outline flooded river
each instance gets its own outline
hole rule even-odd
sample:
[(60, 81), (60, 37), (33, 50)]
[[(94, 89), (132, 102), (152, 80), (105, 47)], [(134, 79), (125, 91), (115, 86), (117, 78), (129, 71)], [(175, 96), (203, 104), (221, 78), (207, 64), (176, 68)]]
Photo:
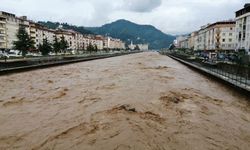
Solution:
[(250, 104), (249, 99), (218, 82), (208, 78), (169, 58), (153, 52), (147, 52), (138, 54), (79, 63), (9, 75), (0, 77), (0, 149), (21, 149), (34, 150), (61, 149), (108, 150), (163, 150), (186, 149), (199, 150), (203, 149), (234, 150), (247, 150), (250, 146)]

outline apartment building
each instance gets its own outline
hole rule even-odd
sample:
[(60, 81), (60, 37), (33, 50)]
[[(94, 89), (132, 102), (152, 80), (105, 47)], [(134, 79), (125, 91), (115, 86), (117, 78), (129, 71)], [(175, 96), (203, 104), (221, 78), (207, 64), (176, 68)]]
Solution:
[(13, 42), (17, 40), (17, 39), (16, 35), (19, 28), (19, 24), (20, 20), (13, 14), (1, 11), (0, 14), (0, 45), (0, 49), (11, 49), (13, 46)]
[(206, 49), (204, 50), (221, 50), (226, 51), (235, 50), (236, 46), (235, 29), (235, 21), (220, 21), (222, 22), (217, 22), (210, 25), (206, 28)]
[(35, 43), (35, 48), (37, 49), (40, 43), (41, 45), (46, 37), (50, 43), (53, 43), (56, 37), (57, 37), (59, 41), (64, 37), (64, 38), (67, 42), (69, 47), (68, 49), (75, 50), (87, 49), (87, 46), (91, 44), (94, 46), (96, 45), (99, 51), (105, 48), (110, 49), (125, 49), (125, 43), (118, 39), (110, 38), (112, 37), (107, 37), (92, 35), (84, 35), (78, 32), (71, 30), (66, 30), (61, 27), (58, 27), (58, 29), (54, 30), (48, 28), (44, 26), (29, 20), (28, 20), (26, 16), (18, 17), (13, 14), (1, 11), (0, 12), (0, 49), (12, 49), (14, 45), (13, 44), (14, 41), (17, 41), (17, 34), (18, 30), (21, 26), (25, 28), (27, 32)]
[(76, 50), (81, 50), (85, 49), (84, 36), (84, 35), (78, 32), (75, 32), (76, 47)]
[(46, 39), (49, 41), (47, 42), (53, 43), (55, 39), (55, 30), (49, 29), (46, 27), (34, 22), (31, 21), (29, 22), (30, 36), (35, 43), (35, 47), (38, 48), (39, 44), (42, 44), (44, 39)]
[(189, 38), (188, 39), (188, 47), (189, 49), (193, 49), (194, 50), (196, 38), (198, 36), (198, 32), (194, 32), (192, 33), (191, 33)]
[(196, 46), (198, 46), (194, 49), (201, 50), (206, 50), (207, 48), (206, 42), (207, 38), (206, 34), (207, 30), (207, 28), (209, 24), (207, 25), (202, 26), (200, 30), (198, 32), (197, 39), (196, 43), (197, 42)]
[(149, 50), (149, 44), (138, 44), (139, 49), (142, 50)]
[(0, 14), (1, 12), (0, 17), (0, 49), (4, 49), (7, 48), (7, 44), (6, 39), (7, 38), (6, 35), (6, 17), (3, 16), (1, 11)]
[(181, 49), (182, 48), (194, 49), (195, 51), (200, 50), (214, 51), (218, 50), (227, 51), (231, 51), (235, 50), (236, 46), (235, 24), (235, 21), (230, 20), (232, 21), (222, 21), (211, 24), (207, 24), (207, 25), (201, 27), (199, 31), (191, 33), (191, 34), (185, 37), (181, 37), (181, 41), (178, 42)]
[(244, 8), (241, 9), (236, 12), (236, 40), (237, 42), (236, 49), (244, 49), (249, 55), (250, 53), (250, 4), (245, 4)]
[[(149, 44), (133, 44), (132, 40), (131, 43), (128, 47), (129, 49), (133, 50), (138, 46), (140, 50), (149, 50)], [(124, 44), (124, 46), (125, 46), (125, 45)]]
[(181, 48), (188, 49), (189, 47), (189, 36), (186, 36), (183, 40), (179, 42)]
[(59, 41), (63, 39), (62, 38), (66, 39), (64, 40), (67, 41), (68, 45), (68, 49), (72, 50), (76, 50), (77, 48), (76, 42), (77, 44), (76, 38), (75, 36), (76, 32), (72, 30), (67, 30), (60, 28), (58, 28), (55, 32), (55, 36), (57, 37)]
[(110, 37), (106, 37), (104, 40), (104, 48), (113, 49), (125, 49), (125, 43), (123, 42), (119, 39), (112, 38)]
[(186, 36), (180, 35), (182, 36), (178, 36), (175, 41), (176, 44), (175, 44), (177, 48), (184, 48), (182, 46), (183, 44), (182, 43), (186, 38)]

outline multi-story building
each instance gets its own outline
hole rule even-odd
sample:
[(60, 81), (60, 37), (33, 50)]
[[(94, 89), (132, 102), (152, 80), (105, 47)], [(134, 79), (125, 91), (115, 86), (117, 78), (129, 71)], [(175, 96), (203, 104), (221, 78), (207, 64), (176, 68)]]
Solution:
[(179, 42), (180, 46), (180, 48), (188, 49), (189, 47), (189, 40), (190, 36), (186, 36), (183, 40)]
[[(181, 45), (181, 44), (186, 38), (186, 36), (179, 36), (177, 37), (175, 43), (176, 41), (176, 48), (182, 48)], [(182, 45), (183, 45), (183, 44), (182, 43)]]
[(220, 21), (222, 22), (217, 22), (210, 25), (206, 28), (206, 50), (221, 50), (226, 51), (231, 50), (235, 50), (236, 41), (235, 38), (235, 21)]
[(75, 39), (76, 38), (75, 36), (76, 32), (72, 30), (67, 30), (60, 28), (59, 28), (55, 31), (55, 35), (59, 40), (59, 41), (63, 39), (63, 37), (66, 42), (67, 40), (68, 45), (68, 49), (72, 50), (76, 50), (77, 48), (76, 42), (77, 43)]
[[(132, 50), (136, 50), (135, 49), (138, 45), (139, 50), (145, 50), (143, 51), (149, 50), (149, 44), (133, 44), (132, 40), (130, 45), (128, 45), (129, 50), (130, 49)], [(122, 45), (122, 47), (124, 46), (126, 45)]]
[(123, 42), (119, 39), (117, 39), (109, 37), (105, 37), (104, 40), (103, 44), (104, 42), (104, 48), (107, 49), (125, 49), (125, 43)]
[(103, 50), (104, 48), (104, 37), (103, 37), (99, 35), (97, 36), (95, 36), (92, 40), (92, 42), (93, 40), (92, 45), (96, 45), (97, 49), (99, 50)]
[(0, 33), (0, 48), (3, 49), (11, 49), (13, 46), (13, 42), (17, 40), (16, 34), (17, 34), (19, 28), (19, 24), (20, 20), (13, 14), (1, 11), (0, 14)]
[(193, 49), (194, 50), (196, 39), (197, 35), (198, 37), (198, 32), (195, 32), (191, 33), (189, 38), (188, 39), (188, 47), (189, 49)]
[(139, 49), (142, 50), (149, 50), (149, 44), (138, 44)]
[(206, 26), (202, 26), (200, 30), (198, 31), (198, 35), (197, 39), (196, 43), (197, 42), (196, 46), (198, 46), (194, 49), (201, 50), (206, 50), (207, 49), (206, 42), (206, 38), (207, 40), (206, 36), (207, 28), (208, 25), (204, 25)]
[(236, 48), (239, 49), (244, 49), (249, 55), (250, 53), (250, 4), (245, 4), (244, 8), (241, 9), (236, 12), (236, 39), (237, 43)]
[(31, 22), (31, 20), (29, 24), (30, 32), (30, 36), (35, 43), (35, 47), (38, 48), (39, 44), (42, 44), (44, 39), (47, 39), (49, 43), (53, 43), (55, 39), (55, 30), (49, 29), (46, 27), (37, 23)]
[(7, 48), (7, 44), (6, 39), (7, 38), (6, 35), (6, 17), (2, 15), (2, 12), (0, 12), (0, 49), (6, 49)]
[(63, 37), (67, 42), (69, 47), (68, 49), (75, 50), (79, 50), (86, 49), (91, 43), (94, 47), (95, 45), (99, 51), (105, 48), (110, 49), (125, 49), (125, 43), (118, 39), (110, 38), (112, 37), (107, 37), (91, 35), (84, 35), (78, 32), (71, 30), (66, 30), (61, 27), (55, 30), (50, 29), (44, 26), (39, 24), (32, 21), (29, 21), (26, 16), (21, 17), (17, 17), (13, 14), (5, 12), (0, 11), (0, 49), (12, 49), (14, 45), (13, 46), (13, 42), (18, 40), (16, 36), (20, 27), (24, 27), (31, 38), (35, 43), (35, 48), (37, 49), (40, 43), (41, 44), (42, 44), (44, 39), (47, 39), (49, 43), (54, 43), (55, 38), (59, 38), (58, 39), (59, 42)]
[(76, 47), (76, 50), (84, 50), (85, 49), (84, 36), (84, 35), (78, 32), (75, 32)]

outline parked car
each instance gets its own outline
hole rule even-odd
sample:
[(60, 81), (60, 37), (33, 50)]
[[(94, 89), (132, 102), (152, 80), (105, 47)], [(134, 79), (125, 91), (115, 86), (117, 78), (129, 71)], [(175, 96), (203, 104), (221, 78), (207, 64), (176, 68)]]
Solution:
[(22, 55), (20, 55), (14, 52), (8, 52), (7, 55), (8, 59), (10, 57), (22, 57)]

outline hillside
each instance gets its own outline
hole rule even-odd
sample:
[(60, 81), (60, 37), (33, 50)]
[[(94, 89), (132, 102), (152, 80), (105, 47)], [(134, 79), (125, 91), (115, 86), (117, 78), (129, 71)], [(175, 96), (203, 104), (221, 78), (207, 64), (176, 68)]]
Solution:
[(115, 38), (118, 38), (124, 41), (128, 44), (132, 41), (131, 40), (135, 43), (146, 43), (150, 44), (150, 49), (156, 49), (167, 48), (172, 43), (175, 38), (175, 37), (164, 33), (161, 31), (150, 25), (139, 25), (129, 21), (125, 20), (119, 20), (112, 23), (104, 25), (100, 27), (89, 27), (85, 29), (89, 30), (94, 33), (104, 35), (108, 35)]
[(125, 20), (119, 20), (112, 23), (103, 25), (104, 26), (98, 27), (86, 27), (70, 25), (66, 23), (50, 22), (51, 21), (43, 22), (37, 22), (39, 23), (48, 27), (48, 28), (55, 29), (60, 25), (62, 25), (64, 29), (71, 29), (79, 32), (83, 34), (94, 34), (107, 35), (112, 37), (121, 39), (121, 40), (126, 42), (126, 44), (130, 44), (132, 40), (134, 44), (143, 43), (148, 43), (150, 49), (156, 49), (167, 48), (172, 43), (175, 38), (174, 36), (166, 34), (161, 31), (150, 25), (141, 25)]
[(94, 34), (90, 31), (85, 29), (85, 27), (81, 27), (83, 26), (79, 27), (74, 25), (70, 25), (66, 23), (52, 22), (49, 21), (45, 22), (39, 21), (38, 23), (43, 25), (47, 27), (52, 29), (56, 29), (59, 25), (62, 25), (64, 29), (69, 29), (79, 32), (83, 34)]

